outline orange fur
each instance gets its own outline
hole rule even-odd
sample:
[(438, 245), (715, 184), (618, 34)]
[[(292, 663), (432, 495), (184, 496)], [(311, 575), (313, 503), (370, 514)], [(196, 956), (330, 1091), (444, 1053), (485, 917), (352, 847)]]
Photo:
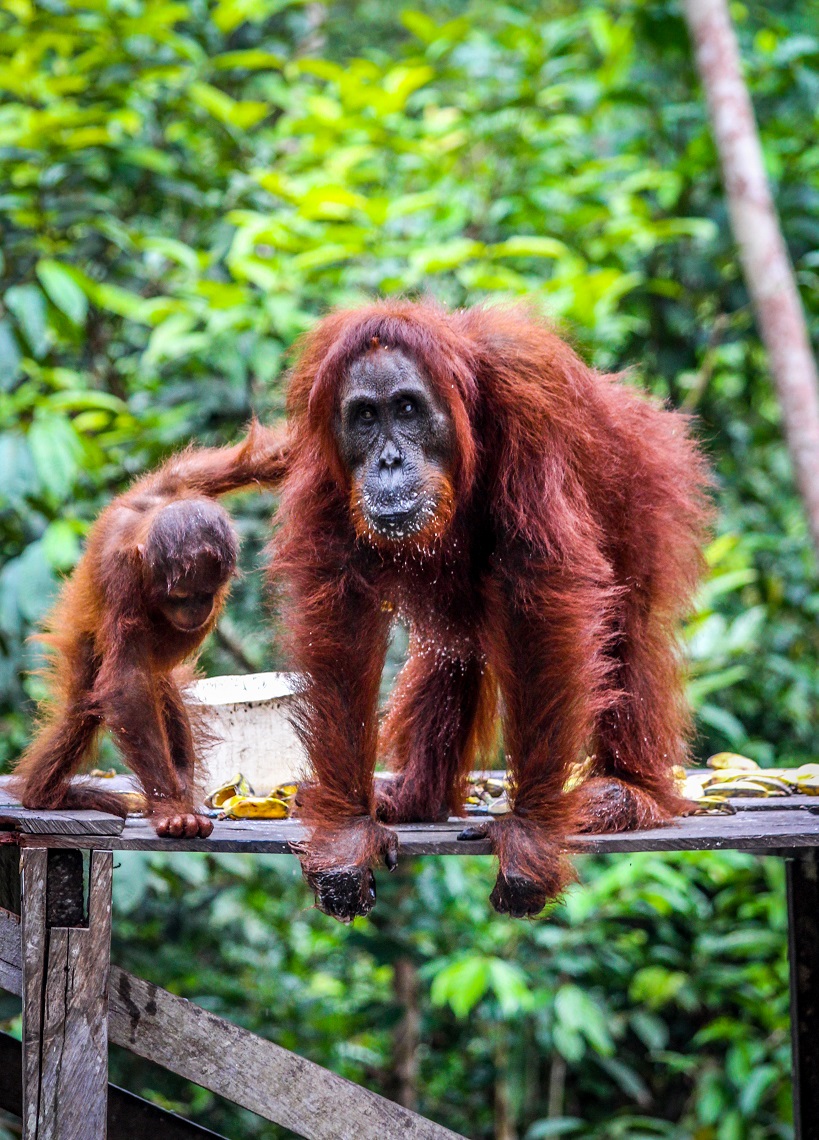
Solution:
[[(34, 808), (91, 807), (123, 814), (121, 798), (71, 781), (72, 776), (92, 758), (102, 726), (110, 727), (128, 763), (142, 783), (152, 814), (159, 820), (181, 817), (183, 833), (208, 833), (211, 823), (200, 816), (194, 825), (196, 733), (179, 691), (193, 674), (182, 662), (194, 654), (215, 624), (226, 597), (235, 562), (236, 546), (227, 514), (212, 500), (219, 495), (253, 485), (277, 485), (286, 469), (287, 440), (254, 422), (245, 440), (234, 448), (187, 450), (175, 456), (115, 500), (92, 526), (84, 555), (64, 587), (40, 637), (52, 652), (46, 675), (52, 698), (35, 738), (15, 769), (13, 785), (25, 805)], [(202, 557), (216, 568), (214, 604), (206, 625), (185, 633), (164, 618), (159, 606), (193, 557)], [(160, 543), (155, 524), (164, 510), (167, 520)]]
[[(610, 829), (666, 820), (683, 808), (671, 767), (685, 761), (690, 724), (676, 634), (702, 572), (701, 545), (709, 522), (708, 473), (683, 415), (663, 408), (620, 378), (594, 372), (540, 320), (522, 307), (447, 311), (431, 303), (387, 302), (328, 316), (304, 340), (288, 391), (293, 460), (283, 486), (280, 531), (273, 547), (273, 578), (282, 588), (292, 663), (306, 678), (298, 700), (298, 723), (316, 779), (305, 796), (304, 813), (325, 866), (333, 859), (328, 837), (379, 811), (386, 820), (433, 819), (462, 808), (465, 775), (493, 731), (494, 709), (501, 707), (515, 815), (491, 828), (503, 879), (529, 878), (543, 898), (558, 893), (569, 873), (561, 852), (570, 829), (600, 824), (600, 782), (569, 796), (563, 791), (569, 767), (589, 750), (595, 755), (592, 777), (614, 790), (602, 815)], [(434, 523), (434, 539), (374, 540), (361, 520), (335, 437), (338, 396), (351, 362), (377, 344), (407, 353), (449, 410), (457, 448), (451, 471), (452, 507)], [(383, 740), (399, 780), (377, 805), (372, 780), (378, 752), (377, 697), (391, 610), (411, 626), (411, 656), (393, 696)], [(346, 865), (366, 866), (380, 851), (372, 830), (356, 826), (355, 857), (344, 843)]]

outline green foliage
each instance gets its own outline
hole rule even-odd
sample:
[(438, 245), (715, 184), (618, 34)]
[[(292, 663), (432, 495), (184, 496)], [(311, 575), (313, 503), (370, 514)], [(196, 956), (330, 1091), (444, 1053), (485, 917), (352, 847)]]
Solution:
[[(426, 0), (405, 12), (371, 0), (310, 5), (280, 0), (47, 0), (8, 0), (0, 13), (0, 760), (17, 754), (29, 729), (38, 651), (27, 643), (99, 507), (135, 475), (187, 440), (231, 440), (254, 409), (269, 420), (282, 412), (281, 374), (291, 343), (331, 303), (355, 304), (377, 293), (434, 294), (452, 305), (523, 296), (559, 321), (591, 361), (606, 369), (634, 367), (657, 394), (696, 412), (716, 469), (720, 532), (709, 551), (711, 575), (687, 634), (702, 753), (730, 747), (766, 762), (815, 760), (819, 675), (819, 586), (780, 433), (779, 415), (733, 249), (714, 153), (677, 0), (514, 1)], [(118, 871), (117, 960), (355, 1078), (394, 1094), (391, 1073), (398, 1004), (391, 995), (395, 960), (409, 957), (421, 980), (421, 1107), (465, 1134), (598, 1137), (691, 1136), (701, 1140), (768, 1140), (789, 1135), (782, 889), (777, 865), (736, 855), (586, 860), (582, 886), (542, 923), (514, 924), (488, 915), (489, 867), (478, 861), (422, 861), (409, 879), (384, 883), (374, 920), (344, 931), (312, 912), (293, 868), (272, 860), (129, 857)], [(814, 338), (819, 332), (818, 1), (732, 4), (771, 175)], [(265, 632), (258, 575), (247, 573), (205, 661), (213, 673), (278, 664)], [(238, 1137), (281, 1133), (120, 1057), (122, 1076)], [(234, 503), (248, 571), (256, 564), (274, 502), (247, 495)]]
[[(734, 852), (580, 859), (581, 882), (543, 922), (523, 923), (496, 916), (487, 903), (493, 870), (482, 858), (424, 859), (379, 880), (379, 904), (371, 917), (346, 930), (309, 908), (293, 862), (277, 856), (123, 856), (115, 878), (116, 961), (345, 1075), (393, 1096), (397, 1021), (405, 1009), (392, 985), (397, 960), (410, 961), (421, 978), (420, 1109), (475, 1140), (494, 1136), (498, 1096), (508, 1100), (528, 1139), (564, 1133), (602, 1140), (658, 1135), (712, 1139), (785, 1137), (790, 1117), (788, 989), (782, 864)], [(283, 1133), (118, 1054), (119, 1079), (232, 1135), (278, 1137)]]

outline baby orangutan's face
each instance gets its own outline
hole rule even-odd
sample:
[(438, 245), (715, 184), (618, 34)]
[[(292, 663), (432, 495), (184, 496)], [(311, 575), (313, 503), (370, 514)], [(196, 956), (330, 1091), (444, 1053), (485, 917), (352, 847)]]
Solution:
[(158, 604), (158, 609), (170, 624), (180, 632), (193, 633), (199, 631), (207, 624), (214, 612), (218, 597), (225, 584), (222, 568), (215, 559), (208, 558), (200, 561), (177, 579), (164, 593)]
[(163, 615), (173, 627), (184, 632), (194, 632), (202, 628), (210, 618), (214, 608), (215, 594), (203, 591), (189, 592), (180, 586), (172, 590), (160, 608)]

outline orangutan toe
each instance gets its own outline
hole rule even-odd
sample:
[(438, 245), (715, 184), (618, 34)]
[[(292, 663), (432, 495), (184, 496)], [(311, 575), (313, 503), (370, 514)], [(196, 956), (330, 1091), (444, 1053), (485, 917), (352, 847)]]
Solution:
[(207, 838), (213, 831), (213, 821), (205, 816), (190, 812), (179, 812), (157, 818), (154, 822), (154, 827), (158, 836), (165, 838)]

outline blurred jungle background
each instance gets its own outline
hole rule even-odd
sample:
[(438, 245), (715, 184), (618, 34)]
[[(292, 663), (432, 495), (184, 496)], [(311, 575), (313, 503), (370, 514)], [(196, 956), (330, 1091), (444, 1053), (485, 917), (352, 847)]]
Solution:
[[(816, 760), (819, 695), (819, 586), (766, 366), (735, 255), (702, 95), (677, 0), (413, 0), (410, 8), (377, 0), (301, 4), (258, 0), (3, 0), (0, 30), (0, 753), (9, 763), (26, 742), (38, 689), (36, 648), (26, 641), (77, 556), (94, 513), (133, 477), (187, 441), (233, 441), (254, 410), (270, 422), (280, 415), (287, 348), (328, 306), (390, 293), (431, 294), (453, 305), (526, 295), (555, 317), (587, 358), (606, 370), (630, 366), (654, 392), (695, 413), (718, 476), (719, 523), (698, 614), (687, 629), (701, 755), (732, 749), (768, 764)], [(488, 859), (425, 859), (380, 882), (375, 914), (347, 929), (315, 912), (291, 858), (123, 855), (116, 876), (115, 961), (473, 1138), (772, 1140), (791, 1136), (784, 894), (779, 862), (730, 853), (579, 859), (580, 885), (539, 922), (500, 919), (486, 901), (494, 873)], [(819, 1), (732, 3), (768, 166), (815, 342), (819, 336)], [(234, 499), (247, 570), (203, 662), (210, 675), (280, 667), (257, 567), (276, 503), (267, 496)], [(238, 1140), (289, 1135), (131, 1057), (115, 1052), (111, 1078)]]

